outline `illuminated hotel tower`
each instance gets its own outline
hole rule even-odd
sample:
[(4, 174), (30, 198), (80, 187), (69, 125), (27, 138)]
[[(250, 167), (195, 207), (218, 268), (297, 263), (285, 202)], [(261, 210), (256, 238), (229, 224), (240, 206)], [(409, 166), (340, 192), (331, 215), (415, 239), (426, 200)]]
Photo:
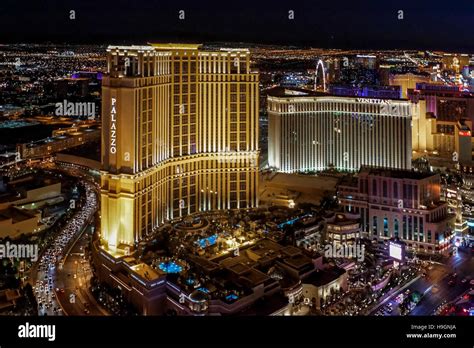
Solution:
[(285, 89), (278, 87), (268, 92), (268, 113), (269, 117), (268, 144), (269, 165), (280, 171), (289, 173), (303, 171), (323, 171), (332, 167), (344, 171), (357, 171), (363, 166), (405, 169), (411, 169), (412, 147), (412, 120), (416, 110), (416, 105), (407, 100), (342, 97), (317, 92)]
[(103, 246), (119, 254), (131, 247), (163, 222), (199, 211), (253, 207), (257, 206), (258, 156), (258, 74), (250, 71), (250, 54), (246, 49), (222, 49), (218, 51), (200, 51), (200, 45), (155, 44), (150, 46), (110, 46), (107, 51), (107, 76), (103, 77), (102, 112), (103, 119), (101, 191), (101, 238)]

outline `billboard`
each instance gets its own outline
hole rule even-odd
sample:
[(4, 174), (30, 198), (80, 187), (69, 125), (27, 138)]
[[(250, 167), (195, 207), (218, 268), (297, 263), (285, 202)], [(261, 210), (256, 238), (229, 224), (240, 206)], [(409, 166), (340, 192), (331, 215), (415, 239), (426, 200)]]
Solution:
[(390, 241), (389, 244), (389, 256), (394, 259), (398, 261), (403, 261), (404, 259), (404, 248), (402, 244), (397, 243)]

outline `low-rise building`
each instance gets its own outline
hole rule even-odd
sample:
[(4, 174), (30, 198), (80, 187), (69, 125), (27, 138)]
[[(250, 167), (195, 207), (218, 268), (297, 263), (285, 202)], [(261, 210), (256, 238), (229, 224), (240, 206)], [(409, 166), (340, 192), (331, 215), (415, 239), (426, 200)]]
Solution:
[(335, 290), (346, 289), (345, 270), (339, 270), (336, 277), (326, 277), (334, 271), (316, 267), (323, 258), (318, 254), (314, 260), (301, 249), (293, 246), (284, 246), (269, 239), (265, 238), (235, 253), (211, 258), (195, 255), (186, 255), (186, 261), (174, 259), (171, 273), (164, 268), (158, 269), (143, 263), (131, 256), (113, 257), (96, 243), (93, 244), (93, 256), (98, 278), (112, 286), (119, 288), (126, 299), (131, 303), (144, 315), (160, 315), (171, 312), (180, 315), (233, 315), (240, 314), (277, 315), (289, 311), (295, 311), (297, 307), (305, 304), (304, 283), (316, 293), (307, 296), (318, 298), (317, 307), (321, 304), (320, 298), (325, 298)]
[(408, 247), (427, 252), (449, 252), (454, 234), (455, 215), (448, 213), (448, 204), (440, 199), (440, 178), (438, 174), (416, 172), (403, 170), (372, 168), (364, 167), (356, 177), (349, 177), (338, 186), (338, 196), (340, 204), (346, 212), (359, 214), (361, 218), (361, 229), (364, 236), (377, 239), (383, 239), (398, 238), (406, 242)]
[(17, 302), (23, 297), (18, 289), (3, 289), (5, 290), (0, 290), (0, 311), (5, 311), (11, 309), (15, 307)]
[(342, 213), (337, 212), (332, 214), (325, 218), (326, 222), (326, 237), (329, 242), (337, 245), (342, 244), (352, 244), (361, 237), (360, 230), (360, 218), (358, 214)]
[(42, 209), (45, 207), (54, 207), (54, 205), (64, 200), (61, 191), (61, 182), (53, 179), (35, 175), (35, 173), (28, 173), (18, 177), (11, 177), (9, 181), (5, 184), (4, 180), (0, 180), (0, 238), (9, 237), (14, 239), (23, 234), (37, 233), (43, 230), (47, 227), (42, 219)]
[(58, 152), (83, 145), (92, 142), (98, 142), (100, 139), (101, 131), (99, 126), (90, 126), (85, 124), (80, 126), (63, 129), (55, 130), (51, 137), (33, 142), (20, 144), (17, 145), (17, 151), (23, 159), (37, 158), (46, 157)]
[(33, 203), (52, 198), (57, 197), (61, 195), (61, 184), (59, 181), (55, 181), (51, 179), (44, 179), (36, 177), (32, 175), (27, 175), (11, 181), (6, 185), (6, 189), (2, 192), (0, 192), (0, 210), (5, 209), (11, 206), (15, 206)]
[(41, 218), (41, 213), (37, 211), (31, 212), (24, 210), (18, 209), (14, 207), (11, 207), (0, 211), (0, 238), (8, 237), (14, 239), (18, 237), (23, 234), (27, 234), (34, 233), (41, 231), (44, 227), (40, 222)]
[(335, 267), (324, 270), (319, 270), (313, 273), (303, 281), (303, 290), (302, 294), (304, 298), (309, 299), (319, 309), (323, 304), (327, 302), (328, 297), (332, 296), (342, 291), (346, 291), (348, 288), (348, 274), (343, 268)]

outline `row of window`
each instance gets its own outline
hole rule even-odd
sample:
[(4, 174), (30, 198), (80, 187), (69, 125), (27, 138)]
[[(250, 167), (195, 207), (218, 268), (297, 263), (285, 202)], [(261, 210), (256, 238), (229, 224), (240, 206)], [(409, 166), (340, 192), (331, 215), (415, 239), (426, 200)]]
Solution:
[(316, 100), (309, 102), (293, 102), (289, 103), (285, 102), (269, 102), (269, 111), (282, 112), (280, 113), (309, 112), (323, 111), (344, 112), (367, 113), (378, 115), (411, 116), (410, 104), (393, 104), (395, 105), (388, 104), (356, 103), (344, 101), (337, 102), (321, 100)]

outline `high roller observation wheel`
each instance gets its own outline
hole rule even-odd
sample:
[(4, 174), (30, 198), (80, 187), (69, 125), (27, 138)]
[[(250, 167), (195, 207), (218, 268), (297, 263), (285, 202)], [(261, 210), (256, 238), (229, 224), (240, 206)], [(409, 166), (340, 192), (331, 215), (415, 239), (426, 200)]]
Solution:
[(316, 65), (315, 75), (314, 84), (314, 89), (316, 92), (317, 88), (317, 80), (319, 68), (319, 66), (321, 66), (323, 81), (323, 91), (326, 91), (326, 74), (323, 61), (320, 59), (319, 59)]

